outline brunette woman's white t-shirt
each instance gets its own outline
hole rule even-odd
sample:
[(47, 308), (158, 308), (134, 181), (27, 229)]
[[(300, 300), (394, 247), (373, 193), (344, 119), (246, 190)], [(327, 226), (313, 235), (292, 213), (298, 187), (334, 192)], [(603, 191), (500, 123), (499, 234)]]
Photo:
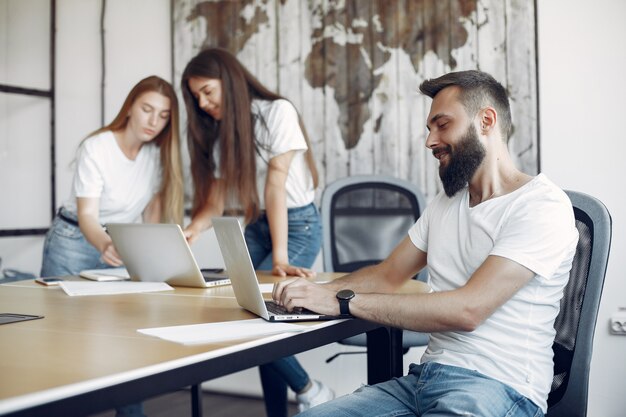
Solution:
[(305, 156), (305, 152), (308, 148), (299, 121), (298, 114), (294, 106), (287, 100), (281, 99), (275, 101), (253, 100), (252, 105), (252, 113), (262, 117), (257, 118), (254, 129), (258, 145), (257, 164), (257, 188), (259, 196), (261, 209), (265, 209), (264, 192), (268, 169), (269, 160), (274, 157), (291, 151), (295, 151), (288, 173), (286, 184), (287, 208), (293, 208), (305, 206), (313, 202), (315, 196), (312, 178)]
[(154, 144), (149, 143), (142, 146), (135, 160), (130, 160), (122, 151), (118, 145), (114, 135), (111, 131), (105, 131), (84, 140), (78, 150), (72, 188), (70, 197), (64, 205), (67, 210), (77, 214), (76, 197), (99, 198), (99, 222), (103, 224), (111, 222), (140, 222), (143, 211), (159, 189), (161, 181), (161, 168), (159, 148)]
[[(314, 201), (315, 193), (311, 172), (306, 162), (305, 153), (308, 147), (299, 123), (298, 113), (293, 105), (285, 99), (279, 99), (274, 101), (254, 99), (251, 104), (251, 110), (255, 121), (254, 130), (255, 138), (257, 143), (256, 170), (257, 191), (261, 210), (265, 209), (264, 193), (270, 159), (290, 151), (295, 151), (289, 169), (286, 181), (286, 200), (287, 208), (295, 208), (305, 206)], [(219, 146), (214, 147), (214, 159), (216, 163), (216, 177), (220, 176), (219, 168), (220, 154)], [(237, 207), (236, 197), (230, 193), (228, 198), (227, 207)]]
[[(474, 207), (469, 207), (469, 194), (467, 188), (449, 199), (443, 192), (437, 195), (409, 232), (410, 239), (417, 248), (427, 253), (430, 285), (434, 291), (449, 291), (463, 286), (479, 266), (491, 255), (507, 258), (533, 271), (535, 276), (473, 332), (452, 331), (432, 333), (421, 362), (433, 361), (477, 371), (511, 386), (546, 411), (546, 401), (553, 377), (552, 346), (555, 334), (554, 321), (559, 311), (563, 290), (567, 282), (578, 238), (572, 206), (566, 194), (541, 174), (514, 192), (484, 202)], [(495, 279), (507, 279), (504, 275)]]

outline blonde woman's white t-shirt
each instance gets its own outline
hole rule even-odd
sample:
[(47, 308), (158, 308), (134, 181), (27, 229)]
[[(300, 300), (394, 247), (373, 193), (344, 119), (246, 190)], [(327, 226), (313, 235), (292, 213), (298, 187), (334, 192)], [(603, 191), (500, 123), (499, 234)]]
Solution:
[(563, 289), (567, 282), (578, 238), (571, 202), (565, 193), (541, 174), (524, 186), (509, 194), (486, 201), (474, 207), (469, 207), (469, 195), (466, 189), (449, 199), (444, 193), (438, 194), (409, 232), (410, 239), (417, 248), (427, 253), (430, 284), (434, 291), (447, 291), (462, 287), (490, 254), (510, 259), (534, 272), (534, 278), (476, 329), (472, 332), (453, 331), (432, 333), (421, 362), (433, 361), (477, 371), (511, 386), (546, 411), (546, 402), (553, 376), (552, 345), (555, 336), (554, 321), (559, 311)]
[(140, 222), (143, 211), (159, 189), (161, 181), (161, 169), (159, 148), (153, 144), (146, 144), (142, 146), (135, 160), (129, 160), (119, 147), (112, 131), (104, 131), (85, 140), (81, 145), (77, 154), (75, 173), (70, 197), (64, 205), (67, 210), (77, 214), (76, 197), (99, 198), (99, 223), (104, 224), (110, 222)]

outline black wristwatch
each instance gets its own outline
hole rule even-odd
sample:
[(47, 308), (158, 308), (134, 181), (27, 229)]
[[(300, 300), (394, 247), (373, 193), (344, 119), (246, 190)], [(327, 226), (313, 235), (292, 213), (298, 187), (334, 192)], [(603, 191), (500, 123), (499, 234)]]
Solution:
[(349, 308), (349, 303), (351, 299), (355, 297), (355, 292), (349, 289), (344, 289), (337, 292), (336, 297), (338, 299), (340, 308), (340, 314), (343, 316), (351, 316)]

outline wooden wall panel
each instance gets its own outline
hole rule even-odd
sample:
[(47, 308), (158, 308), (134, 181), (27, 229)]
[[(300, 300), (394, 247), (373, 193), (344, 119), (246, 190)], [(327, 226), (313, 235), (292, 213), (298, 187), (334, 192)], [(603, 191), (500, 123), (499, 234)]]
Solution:
[(514, 133), (510, 141), (510, 148), (519, 167), (530, 174), (538, 173), (538, 129), (534, 2), (521, 0), (321, 0), (173, 0), (174, 53), (175, 85), (186, 63), (201, 47), (220, 46), (230, 49), (265, 84), (293, 101), (304, 118), (319, 167), (321, 187), (337, 178), (360, 174), (386, 174), (410, 180), (420, 186), (429, 199), (440, 190), (438, 164), (424, 145), (427, 133), (425, 127), (430, 101), (417, 92), (420, 81), (451, 71), (477, 68), (491, 73), (508, 89), (512, 102)]

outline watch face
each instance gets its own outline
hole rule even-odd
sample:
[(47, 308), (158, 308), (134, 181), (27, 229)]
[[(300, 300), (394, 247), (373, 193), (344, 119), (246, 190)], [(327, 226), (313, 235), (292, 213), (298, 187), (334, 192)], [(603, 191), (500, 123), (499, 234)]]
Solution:
[(338, 299), (347, 300), (348, 300), (354, 297), (355, 295), (354, 291), (353, 291), (349, 289), (344, 289), (337, 292), (336, 296)]

